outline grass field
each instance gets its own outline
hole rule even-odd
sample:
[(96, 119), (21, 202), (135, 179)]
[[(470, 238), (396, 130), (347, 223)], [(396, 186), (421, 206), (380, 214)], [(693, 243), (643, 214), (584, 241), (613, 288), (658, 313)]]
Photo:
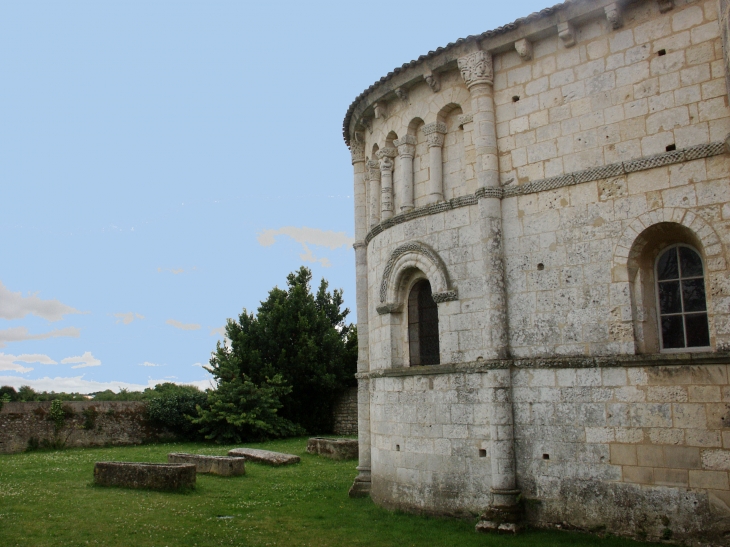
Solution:
[(368, 499), (348, 499), (347, 492), (355, 473), (355, 461), (337, 462), (305, 453), (306, 439), (299, 438), (251, 446), (298, 454), (303, 460), (297, 465), (278, 469), (248, 462), (246, 476), (227, 478), (198, 475), (196, 490), (183, 494), (96, 487), (91, 485), (95, 461), (134, 461), (165, 462), (167, 452), (191, 452), (224, 455), (230, 447), (183, 443), (92, 449), (75, 449), (0, 456), (0, 547), (87, 546), (161, 547), (230, 545), (241, 546), (430, 546), (488, 547), (527, 546), (591, 546), (610, 547), (643, 545), (627, 540), (556, 531), (529, 531), (516, 537), (484, 535), (473, 532), (475, 521), (437, 519), (387, 511), (376, 506)]

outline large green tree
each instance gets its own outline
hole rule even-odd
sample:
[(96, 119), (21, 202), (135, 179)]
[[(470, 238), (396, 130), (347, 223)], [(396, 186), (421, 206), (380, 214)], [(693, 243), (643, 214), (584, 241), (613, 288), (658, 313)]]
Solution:
[[(342, 290), (328, 291), (328, 283), (323, 278), (315, 295), (309, 286), (313, 275), (308, 268), (302, 267), (297, 271), (288, 275), (286, 291), (275, 286), (254, 314), (244, 309), (238, 321), (229, 320), (226, 329), (230, 345), (218, 343), (208, 369), (217, 378), (219, 395), (225, 390), (240, 393), (240, 389), (231, 390), (227, 383), (242, 385), (248, 382), (266, 389), (275, 377), (292, 389), (278, 391), (281, 408), (277, 410), (279, 416), (301, 426), (309, 433), (329, 432), (332, 428), (332, 409), (336, 398), (343, 389), (355, 383), (357, 340), (355, 326), (344, 322), (350, 310), (343, 308)], [(220, 404), (235, 406), (235, 400), (211, 401), (211, 407), (223, 408)]]

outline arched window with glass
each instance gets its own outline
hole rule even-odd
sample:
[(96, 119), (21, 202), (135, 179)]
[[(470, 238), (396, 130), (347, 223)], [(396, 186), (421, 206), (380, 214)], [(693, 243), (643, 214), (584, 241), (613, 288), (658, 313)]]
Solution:
[(428, 365), (435, 365), (440, 363), (440, 356), (438, 322), (438, 307), (432, 296), (432, 289), (428, 280), (422, 279), (413, 285), (408, 298), (408, 326), (409, 360), (411, 366)]
[(688, 245), (678, 244), (665, 249), (657, 258), (655, 268), (655, 276), (657, 287), (657, 311), (659, 318), (659, 328), (661, 335), (661, 349), (671, 351), (693, 348), (709, 348), (710, 340), (704, 278), (704, 271), (702, 259), (698, 252)]

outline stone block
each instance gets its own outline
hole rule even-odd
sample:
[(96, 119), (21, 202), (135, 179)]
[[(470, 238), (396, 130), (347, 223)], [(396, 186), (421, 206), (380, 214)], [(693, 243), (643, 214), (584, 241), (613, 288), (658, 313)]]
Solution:
[(656, 485), (667, 486), (687, 487), (689, 482), (689, 472), (685, 469), (678, 469), (656, 468), (654, 471), (654, 482)]
[(702, 450), (701, 458), (702, 464), (701, 469), (723, 471), (730, 471), (730, 450)]
[(172, 464), (129, 462), (97, 462), (94, 467), (94, 484), (101, 486), (115, 486), (138, 489), (169, 490), (184, 490), (196, 487), (196, 464)]
[(729, 488), (727, 472), (720, 471), (689, 470), (689, 484), (690, 488), (699, 488), (723, 490), (728, 490)]
[(640, 484), (654, 484), (653, 469), (648, 467), (624, 466), (622, 467), (623, 481)]
[(615, 444), (610, 444), (610, 460), (611, 464), (620, 465), (637, 466), (637, 445)]
[(236, 457), (244, 457), (248, 461), (262, 463), (273, 466), (289, 465), (300, 462), (299, 456), (271, 451), (258, 449), (246, 448), (237, 448), (229, 451), (227, 456)]
[(697, 469), (701, 468), (699, 448), (694, 447), (674, 446), (665, 446), (663, 447), (664, 453), (665, 465), (670, 468), (689, 469)]
[(175, 464), (189, 463), (196, 465), (196, 473), (224, 476), (237, 476), (245, 474), (245, 458), (203, 455), (182, 453), (168, 453), (168, 463)]
[(328, 438), (316, 437), (308, 439), (307, 448), (307, 453), (321, 455), (334, 460), (354, 459), (358, 458), (358, 439)]
[(664, 454), (662, 446), (654, 445), (649, 444), (649, 445), (636, 445), (637, 455), (637, 461), (639, 466), (652, 467), (665, 467)]

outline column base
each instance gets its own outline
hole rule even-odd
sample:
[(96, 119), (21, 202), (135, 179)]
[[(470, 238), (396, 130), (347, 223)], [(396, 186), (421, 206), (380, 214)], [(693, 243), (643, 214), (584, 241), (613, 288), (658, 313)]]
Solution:
[(368, 497), (370, 494), (371, 484), (370, 480), (360, 480), (360, 477), (355, 479), (353, 484), (349, 490), (348, 494), (350, 498), (361, 498)]
[(495, 505), (486, 510), (475, 527), (476, 532), (489, 533), (498, 533), (515, 534), (519, 533), (521, 529), (520, 525), (523, 515), (523, 508), (517, 501), (512, 491), (502, 491), (498, 493), (505, 497), (512, 497), (510, 503), (502, 505)]

